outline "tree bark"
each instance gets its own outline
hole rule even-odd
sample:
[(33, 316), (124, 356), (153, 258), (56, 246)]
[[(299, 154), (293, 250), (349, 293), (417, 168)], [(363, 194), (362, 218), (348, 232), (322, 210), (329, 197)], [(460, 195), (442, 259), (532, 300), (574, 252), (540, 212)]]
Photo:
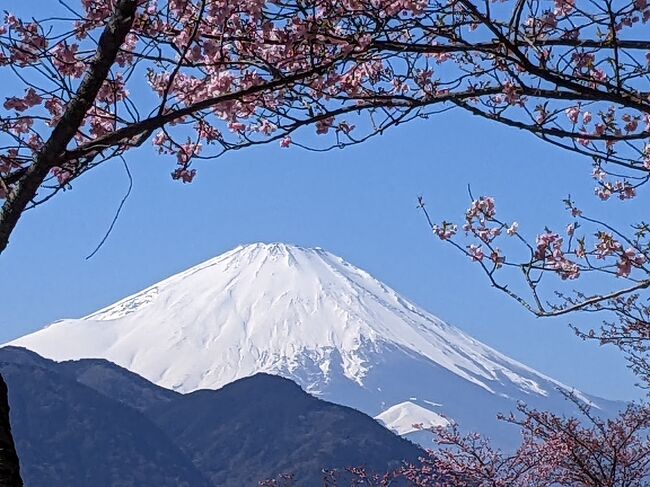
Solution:
[(7, 386), (0, 374), (0, 487), (22, 487), (23, 483), (20, 476), (19, 461), (14, 442), (11, 430), (9, 414), (10, 408), (9, 406)]

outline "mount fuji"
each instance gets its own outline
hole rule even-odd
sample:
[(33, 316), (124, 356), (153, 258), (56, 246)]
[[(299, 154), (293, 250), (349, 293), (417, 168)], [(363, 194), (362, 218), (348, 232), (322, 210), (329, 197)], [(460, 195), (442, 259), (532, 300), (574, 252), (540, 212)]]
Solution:
[(505, 448), (517, 443), (518, 429), (496, 420), (497, 413), (513, 412), (518, 402), (560, 413), (575, 413), (575, 407), (562, 392), (572, 391), (578, 399), (589, 403), (606, 414), (618, 408), (618, 404), (580, 393), (490, 348), (415, 305), (361, 269), (320, 248), (304, 248), (280, 243), (268, 244), (259, 243), (239, 247), (171, 277), (85, 317), (58, 321), (39, 331), (10, 342), (54, 360), (104, 358), (130, 370), (163, 387), (187, 393), (202, 388), (217, 389), (233, 381), (262, 371), (294, 380), (308, 392), (323, 399), (360, 409), (395, 431), (427, 446), (431, 439), (412, 427), (413, 423), (435, 426), (455, 422), (468, 431), (480, 431)]

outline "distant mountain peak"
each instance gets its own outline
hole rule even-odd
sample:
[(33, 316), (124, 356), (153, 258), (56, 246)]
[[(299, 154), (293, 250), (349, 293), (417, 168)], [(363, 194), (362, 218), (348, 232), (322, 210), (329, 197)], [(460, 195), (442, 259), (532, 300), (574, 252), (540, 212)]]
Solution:
[(399, 435), (407, 435), (428, 428), (444, 427), (451, 424), (448, 420), (435, 412), (409, 401), (406, 401), (402, 403), (394, 405), (374, 418)]
[(568, 388), (503, 355), (415, 305), (361, 269), (320, 248), (311, 249), (283, 243), (254, 243), (239, 247), (164, 280), (81, 319), (59, 321), (42, 330), (11, 342), (56, 360), (95, 357), (108, 359), (162, 386), (184, 392), (202, 388), (218, 388), (237, 379), (262, 372), (280, 375), (296, 381), (307, 391), (333, 401), (356, 407), (373, 416), (413, 396), (446, 405), (445, 415), (453, 418), (467, 414), (477, 397), (483, 397), (496, 408), (513, 404), (518, 400), (541, 401), (557, 396), (556, 387)]

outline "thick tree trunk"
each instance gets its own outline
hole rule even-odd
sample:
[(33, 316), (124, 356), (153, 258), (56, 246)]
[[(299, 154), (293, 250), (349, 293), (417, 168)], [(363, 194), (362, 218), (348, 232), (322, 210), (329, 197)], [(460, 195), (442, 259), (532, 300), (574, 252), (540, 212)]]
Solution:
[(7, 386), (0, 374), (0, 487), (22, 487), (23, 483), (20, 476), (19, 465), (19, 461), (12, 435), (10, 426), (8, 393)]

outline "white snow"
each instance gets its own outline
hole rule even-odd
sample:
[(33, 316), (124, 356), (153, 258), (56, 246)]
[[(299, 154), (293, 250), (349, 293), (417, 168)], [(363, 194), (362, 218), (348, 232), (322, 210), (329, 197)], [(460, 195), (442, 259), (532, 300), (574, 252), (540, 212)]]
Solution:
[(430, 405), (435, 407), (438, 406), (438, 407), (443, 405), (440, 403), (435, 402), (427, 400), (422, 401)]
[(408, 401), (394, 405), (374, 418), (379, 421), (387, 427), (400, 435), (405, 435), (425, 429), (435, 427), (444, 427), (449, 425), (450, 423), (446, 418), (430, 410)]
[[(466, 416), (477, 406), (469, 398), (507, 395), (510, 399), (498, 399), (509, 405), (520, 399), (556, 397), (555, 388), (564, 386), (499, 353), (420, 308), (362, 270), (319, 248), (308, 249), (280, 243), (268, 244), (259, 243), (238, 247), (85, 317), (59, 321), (39, 331), (13, 341), (10, 345), (23, 346), (51, 359), (104, 358), (129, 369), (162, 386), (185, 392), (203, 388), (218, 388), (234, 380), (262, 371), (279, 374), (297, 381), (305, 389), (330, 400), (362, 409), (373, 416), (382, 410), (381, 403), (393, 404), (415, 397), (426, 397), (442, 386), (453, 392), (456, 405), (446, 397), (435, 396), (447, 407), (455, 409), (444, 414)], [(400, 413), (427, 410), (407, 401)], [(410, 384), (418, 373), (418, 383)]]

